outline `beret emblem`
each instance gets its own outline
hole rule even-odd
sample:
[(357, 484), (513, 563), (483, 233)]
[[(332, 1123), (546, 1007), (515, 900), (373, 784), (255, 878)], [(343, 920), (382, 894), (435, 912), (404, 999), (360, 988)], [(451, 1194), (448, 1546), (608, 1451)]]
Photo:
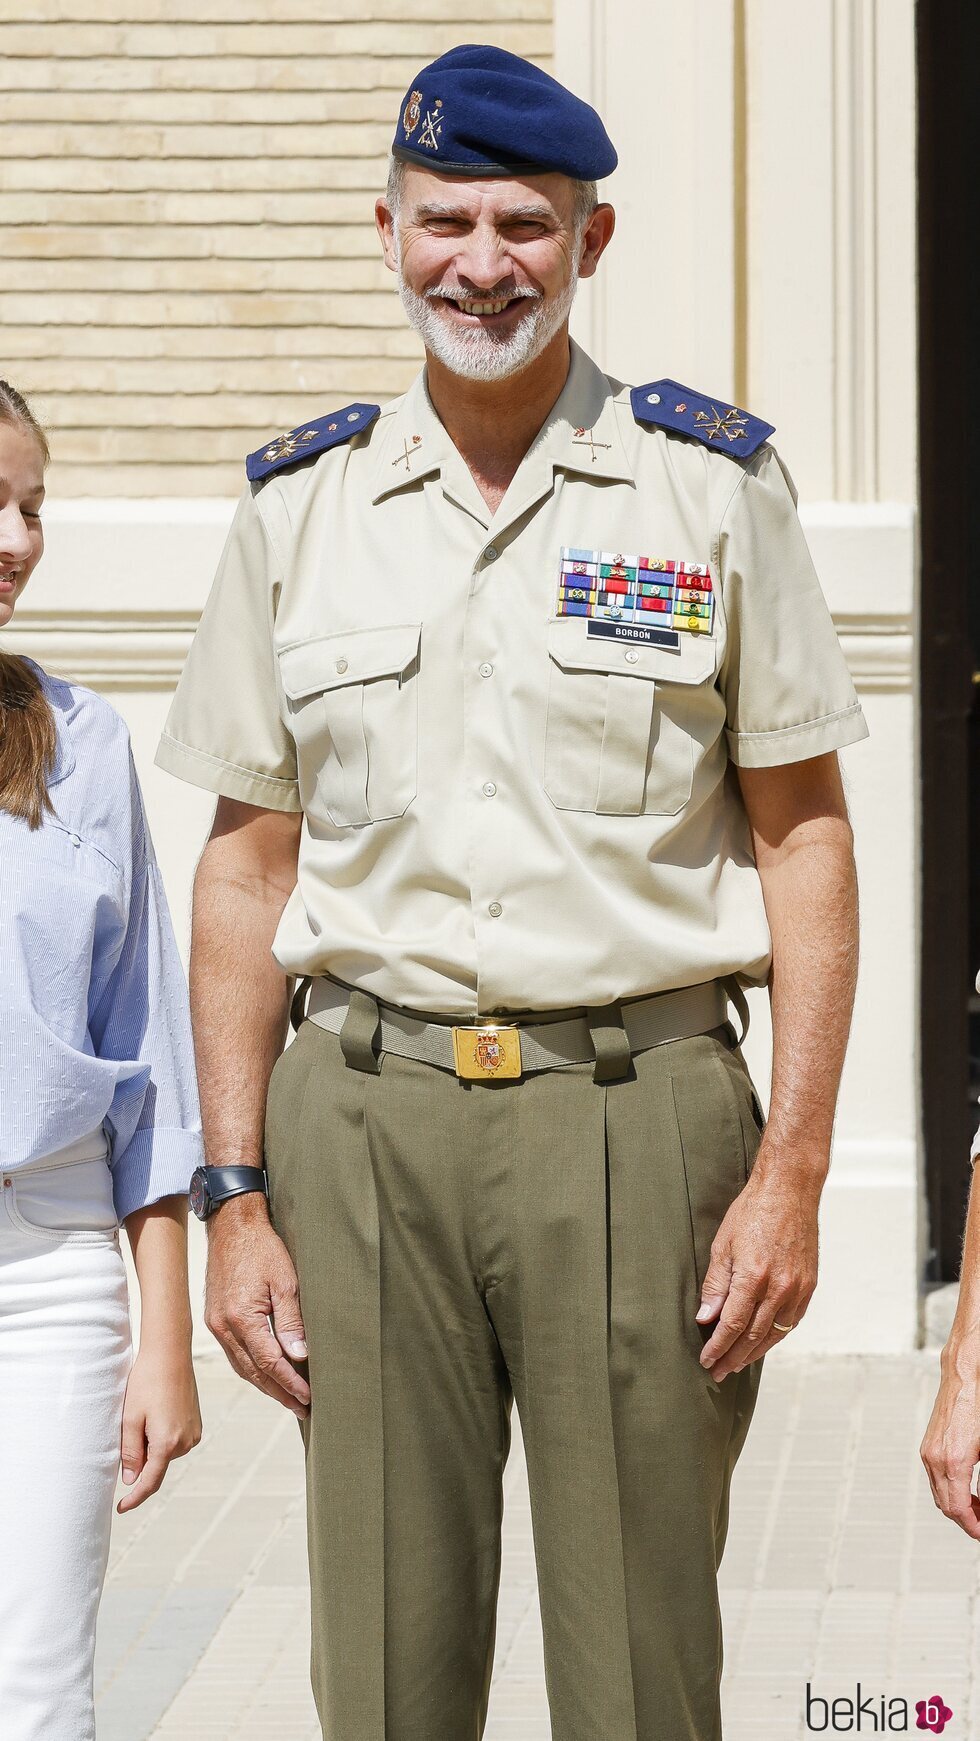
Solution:
[(442, 132), (443, 116), (441, 112), (443, 107), (441, 99), (436, 99), (433, 106), (432, 110), (427, 110), (419, 138), (419, 144), (435, 151), (439, 149), (438, 139)]
[(416, 89), (412, 89), (403, 113), (402, 124), (406, 136), (411, 136), (419, 124), (421, 117), (422, 92)]

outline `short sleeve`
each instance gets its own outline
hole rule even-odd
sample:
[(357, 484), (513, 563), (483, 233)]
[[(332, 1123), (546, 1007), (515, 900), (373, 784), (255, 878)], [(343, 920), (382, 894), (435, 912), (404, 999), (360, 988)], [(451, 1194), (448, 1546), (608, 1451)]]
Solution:
[(187, 989), (165, 894), (147, 823), (132, 751), (128, 752), (132, 844), (124, 878), (128, 893), (104, 968), (90, 982), (88, 1028), (95, 1057), (122, 1065), (106, 1121), (110, 1136), (114, 1200), (119, 1219), (166, 1196), (186, 1194), (193, 1170), (203, 1162), (204, 1151)]
[(812, 561), (796, 509), (796, 491), (776, 451), (767, 445), (741, 474), (721, 519), (716, 552), (728, 638), (718, 680), (726, 702), (729, 755), (738, 766), (761, 767), (793, 763), (839, 749), (868, 736), (868, 729)]
[(276, 606), (282, 573), (268, 530), (249, 488), (239, 501), (214, 580), (173, 699), (154, 762), (180, 778), (220, 794), (264, 808), (285, 811), (300, 811), (294, 740), (283, 722), (273, 632)]

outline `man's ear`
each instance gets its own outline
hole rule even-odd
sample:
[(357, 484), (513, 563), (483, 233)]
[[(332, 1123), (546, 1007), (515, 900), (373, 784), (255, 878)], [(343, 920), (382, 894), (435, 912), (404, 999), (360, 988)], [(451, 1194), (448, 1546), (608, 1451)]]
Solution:
[(397, 263), (395, 241), (395, 219), (384, 197), (378, 197), (375, 206), (375, 221), (382, 247), (383, 255), (386, 266), (393, 272), (397, 271)]
[(579, 273), (579, 277), (586, 278), (594, 275), (600, 258), (612, 237), (616, 221), (614, 208), (608, 203), (597, 204), (582, 237)]

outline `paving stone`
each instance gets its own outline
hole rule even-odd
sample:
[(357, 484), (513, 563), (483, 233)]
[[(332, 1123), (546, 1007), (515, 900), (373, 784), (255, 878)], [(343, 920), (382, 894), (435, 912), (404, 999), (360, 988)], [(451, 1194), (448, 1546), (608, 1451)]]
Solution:
[[(917, 1453), (938, 1381), (934, 1353), (876, 1358), (791, 1357), (767, 1361), (754, 1422), (733, 1483), (729, 1537), (720, 1577), (725, 1628), (724, 1741), (806, 1741), (806, 1686), (818, 1698), (886, 1697), (906, 1698), (915, 1728), (914, 1700), (939, 1693), (954, 1710), (949, 1740), (980, 1732), (980, 1560), (974, 1544), (937, 1512)], [(309, 1684), (309, 1617), (301, 1440), (293, 1422), (214, 1359), (199, 1365), (207, 1433), (198, 1451), (173, 1467), (159, 1496), (116, 1525), (100, 1625), (96, 1680), (102, 1741), (321, 1741)], [(505, 1511), (494, 1675), (485, 1741), (550, 1741), (525, 1464), (516, 1414), (512, 1450), (504, 1477)]]

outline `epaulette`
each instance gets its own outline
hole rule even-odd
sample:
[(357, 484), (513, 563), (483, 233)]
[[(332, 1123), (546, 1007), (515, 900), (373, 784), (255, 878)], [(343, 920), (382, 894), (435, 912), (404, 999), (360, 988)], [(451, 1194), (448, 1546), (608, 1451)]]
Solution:
[(773, 426), (736, 408), (709, 399), (670, 379), (664, 379), (633, 388), (630, 397), (634, 417), (639, 422), (663, 427), (695, 439), (736, 459), (750, 457), (774, 431)]
[(324, 451), (348, 441), (368, 427), (380, 413), (379, 405), (355, 403), (276, 437), (262, 448), (247, 456), (246, 473), (249, 481), (259, 481), (284, 467), (318, 455)]

